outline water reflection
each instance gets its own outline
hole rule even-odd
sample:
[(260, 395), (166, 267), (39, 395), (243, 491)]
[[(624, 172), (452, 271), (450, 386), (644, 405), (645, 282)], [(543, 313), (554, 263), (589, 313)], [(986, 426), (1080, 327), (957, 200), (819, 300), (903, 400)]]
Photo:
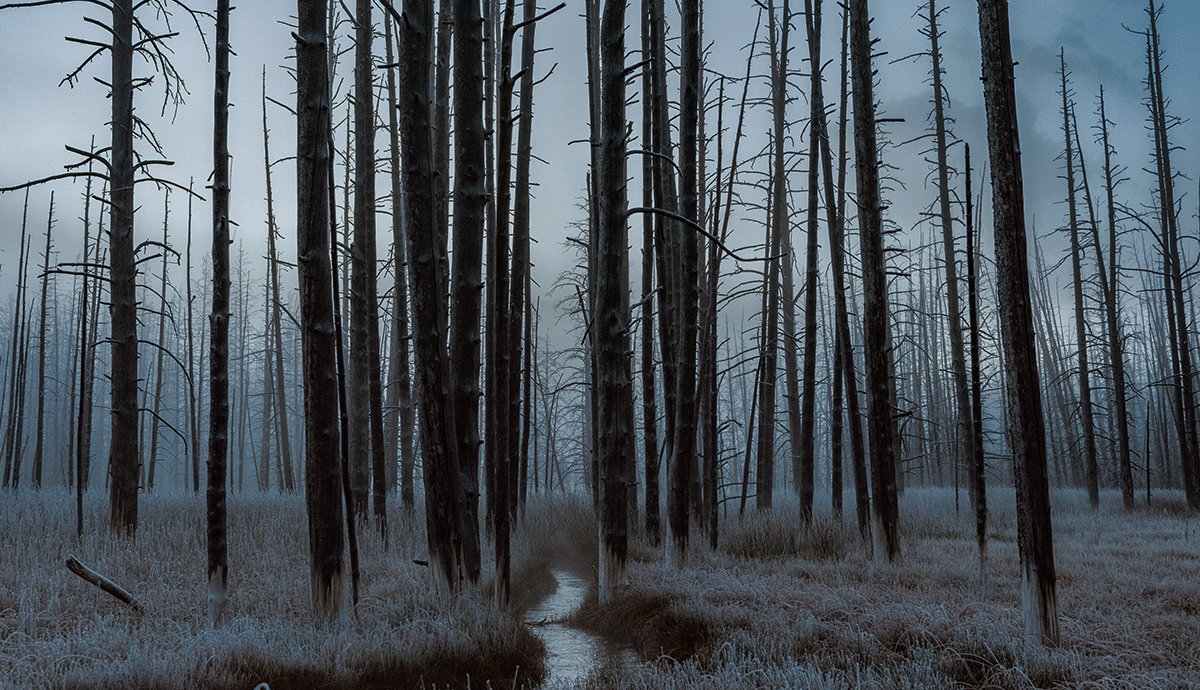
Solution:
[(546, 645), (548, 653), (549, 686), (571, 685), (586, 678), (597, 666), (615, 662), (620, 664), (631, 663), (635, 657), (630, 649), (587, 632), (565, 626), (561, 621), (579, 608), (583, 601), (587, 586), (586, 581), (566, 571), (557, 570), (552, 572), (558, 584), (556, 590), (538, 605), (527, 612), (526, 619)]

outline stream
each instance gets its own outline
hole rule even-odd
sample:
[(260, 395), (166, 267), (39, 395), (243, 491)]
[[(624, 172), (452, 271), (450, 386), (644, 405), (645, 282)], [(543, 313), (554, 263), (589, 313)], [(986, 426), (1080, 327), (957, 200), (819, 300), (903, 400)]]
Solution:
[(586, 678), (595, 668), (606, 663), (630, 664), (635, 662), (635, 656), (629, 648), (585, 631), (569, 627), (563, 623), (564, 619), (576, 611), (582, 603), (587, 589), (586, 581), (564, 570), (553, 570), (552, 574), (557, 582), (557, 589), (526, 614), (526, 621), (546, 645), (548, 653), (547, 664), (549, 671), (546, 687), (570, 686)]

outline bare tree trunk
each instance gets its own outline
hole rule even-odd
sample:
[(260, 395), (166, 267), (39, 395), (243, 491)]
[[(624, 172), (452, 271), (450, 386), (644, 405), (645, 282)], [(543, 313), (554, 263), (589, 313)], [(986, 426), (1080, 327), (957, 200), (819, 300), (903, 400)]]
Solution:
[(974, 244), (974, 224), (972, 210), (972, 197), (970, 151), (969, 144), (964, 143), (965, 153), (964, 169), (966, 186), (965, 203), (968, 308), (969, 318), (972, 407), (973, 445), (971, 451), (972, 478), (975, 483), (976, 538), (979, 551), (981, 581), (986, 582), (987, 570), (987, 510), (985, 476), (986, 471), (983, 438), (983, 430), (980, 329), (979, 322), (979, 305), (976, 270), (976, 252)]
[(810, 124), (808, 213), (808, 231), (805, 299), (804, 359), (803, 388), (801, 406), (798, 462), (800, 506), (802, 521), (811, 522), (815, 489), (815, 417), (818, 295), (818, 235), (820, 140), (825, 134), (823, 121), (824, 113), (821, 68), (821, 0), (806, 0), (805, 7), (811, 78), (810, 107)]
[[(659, 477), (660, 473), (659, 440), (657, 418), (657, 394), (654, 353), (655, 300), (654, 295), (654, 231), (657, 216), (643, 213), (641, 324), (641, 371), (645, 507), (644, 514), (646, 536), (657, 546), (661, 538)], [(654, 68), (648, 67), (642, 71), (642, 138), (647, 146), (653, 146), (655, 134)], [(654, 191), (658, 161), (650, 156), (643, 156), (642, 167), (643, 206), (654, 206)], [(642, 60), (654, 65), (652, 11), (642, 12), (641, 37)], [(661, 306), (660, 294), (657, 300)]]
[(979, 0), (979, 12), (985, 101), (992, 172), (994, 229), (997, 270), (997, 295), (1002, 329), (1007, 377), (1010, 442), (1013, 451), (1017, 493), (1018, 543), (1022, 569), (1022, 599), (1026, 637), (1030, 642), (1056, 646), (1059, 638), (1053, 548), (1046, 468), (1045, 433), (1037, 365), (1027, 262), (1020, 149), (1007, 2), (1003, 0)]
[(900, 554), (895, 478), (896, 454), (895, 428), (892, 417), (892, 382), (889, 376), (888, 347), (890, 340), (890, 324), (879, 193), (879, 179), (867, 0), (852, 0), (849, 9), (857, 181), (856, 186), (859, 215), (864, 297), (864, 345), (869, 433), (871, 441), (872, 496), (875, 522), (874, 537), (877, 550), (891, 562)]
[(34, 489), (41, 488), (44, 450), (44, 428), (46, 381), (46, 343), (47, 331), (46, 327), (47, 295), (49, 284), (49, 265), (51, 249), (51, 233), (54, 222), (54, 195), (52, 190), (50, 199), (46, 238), (46, 248), (43, 256), (42, 277), (42, 287), (40, 299), (37, 410), (34, 453), (31, 479)]
[[(1109, 271), (1105, 286), (1105, 309), (1110, 360), (1113, 379), (1113, 392), (1118, 440), (1118, 462), (1124, 507), (1128, 511), (1134, 508), (1134, 490), (1133, 485), (1126, 372), (1124, 360), (1124, 341), (1120, 323), (1119, 299), (1120, 287), (1120, 274), (1115, 213), (1114, 190), (1116, 183), (1112, 160), (1113, 149), (1110, 144), (1108, 133), (1108, 121), (1105, 114), (1103, 89), (1101, 85), (1099, 109), (1100, 123), (1104, 153), (1104, 183), (1107, 200)], [(1098, 226), (1093, 225), (1095, 241), (1101, 258)], [(1150, 460), (1147, 454), (1143, 459), (1149, 470)]]
[(510, 293), (509, 218), (511, 195), (512, 104), (514, 81), (511, 74), (515, 0), (506, 0), (504, 4), (500, 51), (497, 143), (495, 220), (491, 223), (492, 232), (488, 242), (491, 253), (488, 263), (489, 282), (488, 299), (488, 332), (487, 373), (489, 397), (486, 406), (489, 424), (488, 440), (492, 481), (489, 508), (495, 547), (495, 600), (501, 608), (508, 607), (510, 590), (510, 534), (512, 502), (512, 435), (510, 393), (513, 371), (510, 326), (512, 313), (509, 308)]
[(455, 427), (455, 410), (451, 400), (449, 359), (446, 354), (447, 336), (445, 293), (440, 288), (441, 256), (434, 182), (434, 143), (438, 133), (432, 128), (434, 91), (430, 73), (434, 17), (432, 0), (406, 1), (404, 17), (397, 15), (389, 2), (385, 5), (401, 31), (399, 94), (403, 95), (399, 105), (401, 137), (404, 142), (403, 155), (404, 225), (407, 235), (413, 314), (412, 328), (421, 423), (421, 440), (430, 571), (435, 584), (457, 592), (463, 584), (462, 537), (464, 502), (457, 451), (459, 438)]
[(1179, 243), (1174, 190), (1174, 172), (1170, 160), (1171, 147), (1168, 135), (1172, 119), (1168, 117), (1162, 79), (1163, 71), (1157, 25), (1163, 7), (1150, 0), (1148, 9), (1149, 29), (1146, 33), (1150, 92), (1149, 104), (1153, 123), (1158, 193), (1159, 217), (1163, 235), (1162, 240), (1169, 321), (1173, 329), (1172, 352), (1175, 363), (1176, 413), (1180, 421), (1180, 451), (1184, 487), (1188, 502), (1193, 508), (1200, 509), (1200, 449), (1196, 429), (1195, 394), (1189, 332), (1184, 309), (1183, 274)]
[(1074, 167), (1075, 152), (1072, 140), (1070, 119), (1073, 108), (1070, 98), (1064, 52), (1060, 51), (1060, 67), (1064, 144), (1064, 154), (1066, 158), (1066, 177), (1068, 189), (1069, 228), (1074, 296), (1080, 411), (1084, 448), (1085, 483), (1091, 508), (1097, 509), (1099, 505), (1098, 465), (1096, 455), (1095, 427), (1090, 380), (1090, 372), (1088, 352), (1088, 334), (1083, 302), (1082, 251), (1079, 234)]
[(110, 487), (110, 532), (132, 536), (136, 533), (138, 518), (139, 435), (138, 430), (138, 354), (136, 282), (137, 270), (133, 237), (134, 206), (133, 101), (133, 0), (115, 0), (112, 4), (112, 102), (110, 168), (110, 226), (109, 230), (112, 362), (111, 367), (111, 432), (109, 457)]
[[(85, 204), (83, 220), (84, 233), (82, 258), (85, 268), (83, 272), (80, 303), (80, 335), (78, 343), (79, 368), (78, 420), (75, 426), (76, 438), (75, 449), (77, 538), (83, 538), (83, 495), (87, 488), (90, 468), (90, 421), (92, 388), (91, 369), (92, 353), (89, 316), (91, 295), (89, 291), (90, 273), (89, 262), (90, 240), (91, 178), (89, 178), (85, 190)], [(93, 139), (90, 150), (95, 148)]]
[(478, 532), (479, 404), (480, 331), (483, 243), (487, 198), (484, 155), (482, 47), (482, 21), (478, 0), (455, 0), (454, 82), (455, 165), (454, 186), (454, 251), (451, 299), (454, 307), (450, 327), (450, 351), (461, 487), (465, 498), (462, 531), (463, 563), (467, 580), (473, 584), (479, 579), (481, 557)]
[[(187, 373), (187, 392), (190, 441), (189, 445), (192, 473), (192, 488), (195, 493), (199, 493), (200, 423), (200, 409), (197, 398), (197, 378), (201, 373), (196, 369), (194, 316), (193, 305), (194, 299), (191, 275), (192, 259), (192, 203), (194, 197), (192, 193), (193, 180), (189, 179), (187, 240), (185, 272), (187, 315), (186, 331), (188, 356)], [(187, 481), (187, 464), (185, 460), (184, 473), (184, 484), (186, 489)]]
[(768, 2), (769, 40), (771, 63), (773, 133), (770, 229), (767, 253), (772, 259), (765, 278), (766, 295), (761, 363), (757, 458), (757, 505), (759, 510), (769, 510), (772, 505), (774, 477), (775, 417), (777, 380), (778, 316), (780, 309), (780, 270), (791, 271), (790, 253), (785, 242), (789, 220), (786, 195), (786, 171), (785, 162), (786, 132), (785, 115), (787, 84), (786, 80), (789, 27), (789, 3), (784, 0), (782, 22), (776, 19), (773, 1)]
[(168, 253), (167, 248), (170, 188), (164, 193), (163, 256), (160, 286), (160, 313), (155, 366), (155, 388), (150, 427), (150, 445), (146, 476), (146, 491), (153, 490), (158, 457), (158, 438), (161, 422), (163, 375), (166, 323), (169, 306), (166, 301), (167, 287)]
[[(687, 564), (690, 523), (690, 498), (696, 463), (697, 402), (697, 355), (699, 288), (699, 238), (695, 230), (676, 223), (678, 253), (679, 301), (676, 315), (678, 339), (676, 352), (675, 411), (676, 420), (668, 469), (668, 527), (669, 531), (668, 562), (677, 567), (683, 567)], [(680, 215), (694, 223), (699, 222), (698, 138), (697, 129), (700, 107), (700, 0), (683, 0), (681, 7), (681, 27), (680, 120)]]
[[(976, 506), (979, 499), (976, 493), (981, 482), (975, 478), (975, 464), (968, 461), (972, 456), (976, 429), (973, 423), (967, 377), (962, 329), (959, 283), (952, 214), (951, 210), (950, 167), (948, 162), (949, 136), (946, 125), (945, 102), (947, 98), (942, 78), (944, 71), (940, 46), (941, 30), (938, 23), (942, 10), (936, 9), (936, 0), (929, 0), (927, 36), (930, 40), (931, 72), (933, 89), (935, 150), (937, 170), (938, 214), (942, 232), (943, 262), (946, 287), (948, 330), (958, 432), (956, 472), (965, 464), (968, 469), (971, 505)], [(981, 540), (978, 544), (981, 554), (986, 548)], [(981, 537), (986, 540), (986, 532)]]
[[(228, 150), (229, 24), (230, 0), (218, 0), (214, 102), (213, 177), (213, 300), (211, 316), (211, 357), (210, 374), (211, 402), (208, 465), (208, 483), (206, 492), (208, 549), (207, 571), (208, 579), (208, 612), (214, 626), (221, 625), (228, 608), (228, 547), (226, 531), (226, 465), (228, 450), (228, 343), (230, 311), (229, 306), (229, 155)], [(301, 33), (305, 31), (304, 20), (307, 16), (301, 12)]]
[(303, 357), (303, 383), (305, 402), (306, 502), (309, 519), (310, 587), (314, 615), (319, 619), (334, 620), (340, 615), (343, 601), (343, 520), (339, 450), (336, 353), (334, 335), (329, 210), (330, 101), (327, 69), (326, 0), (298, 0), (297, 65), (297, 109), (298, 251)]
[[(373, 26), (370, 0), (358, 0), (356, 7), (355, 74), (355, 96), (354, 103), (355, 137), (354, 239), (351, 254), (353, 264), (351, 304), (352, 351), (350, 361), (357, 373), (352, 379), (356, 384), (355, 396), (361, 394), (360, 404), (350, 408), (360, 411), (361, 419), (352, 421), (351, 441), (362, 435), (363, 451), (369, 451), (373, 485), (372, 504), (377, 529), (387, 544), (385, 455), (383, 445), (382, 391), (376, 270), (375, 116), (372, 59)], [(365, 503), (361, 508), (365, 517)]]
[(282, 305), (279, 283), (279, 262), (277, 248), (278, 230), (274, 215), (273, 192), (271, 173), (272, 162), (269, 151), (269, 133), (266, 114), (266, 75), (264, 66), (263, 79), (263, 128), (268, 234), (268, 280), (271, 286), (271, 291), (268, 297), (271, 329), (271, 336), (263, 347), (274, 347), (274, 360), (275, 364), (273, 388), (267, 393), (276, 397), (274, 404), (278, 421), (278, 433), (281, 449), (283, 473), (283, 482), (281, 488), (290, 493), (295, 490), (295, 483), (291, 447), (283, 354), (281, 317)]
[(632, 436), (633, 400), (632, 379), (627, 341), (629, 315), (622, 294), (630, 288), (623, 278), (627, 273), (627, 238), (625, 77), (624, 68), (625, 49), (624, 30), (626, 0), (607, 0), (601, 17), (600, 38), (601, 81), (600, 98), (600, 129), (592, 136), (599, 146), (597, 180), (599, 220), (598, 239), (599, 246), (595, 321), (594, 325), (598, 367), (599, 419), (599, 441), (601, 510), (599, 568), (599, 596), (602, 603), (611, 601), (618, 586), (626, 585), (628, 548), (628, 486), (633, 480), (634, 459), (626, 439)]
[[(401, 504), (408, 513), (415, 508), (413, 436), (414, 421), (409, 364), (409, 330), (406, 242), (404, 236), (404, 193), (401, 180), (399, 130), (395, 69), (388, 68), (387, 75), (389, 136), (394, 275), (395, 279), (393, 298), (393, 337), (391, 343), (391, 363), (389, 367), (388, 408), (398, 420), (397, 434), (388, 434), (388, 449), (395, 449), (394, 439), (398, 433), (400, 446), (400, 484)], [(391, 14), (385, 14), (386, 63), (393, 65), (393, 39), (394, 27)]]

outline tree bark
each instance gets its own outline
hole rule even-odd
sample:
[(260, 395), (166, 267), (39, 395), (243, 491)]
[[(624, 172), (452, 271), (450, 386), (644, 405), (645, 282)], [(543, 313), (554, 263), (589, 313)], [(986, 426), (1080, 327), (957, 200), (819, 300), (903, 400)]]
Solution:
[(1026, 640), (1055, 647), (1059, 638), (1053, 548), (1046, 468), (1046, 446), (1028, 276), (1023, 186), (1007, 0), (978, 0), (985, 100), (991, 161), (998, 303), (1001, 322), (1007, 378), (1010, 446), (1013, 452), (1017, 499), (1018, 543), (1022, 572), (1022, 598)]
[(422, 452), (430, 572), (435, 585), (457, 592), (463, 584), (462, 542), (464, 499), (459, 469), (455, 408), (451, 403), (450, 366), (447, 350), (446, 294), (441, 288), (441, 256), (434, 182), (433, 86), (431, 72), (434, 19), (432, 0), (406, 1), (404, 16), (397, 16), (389, 1), (385, 6), (401, 31), (399, 94), (400, 134), (406, 145), (402, 148), (404, 229), (407, 235), (409, 263), (409, 284), (412, 297), (412, 327), (421, 429), (419, 435)]
[(214, 626), (221, 625), (228, 608), (228, 547), (226, 529), (226, 463), (228, 451), (228, 343), (230, 311), (229, 306), (229, 155), (228, 151), (229, 25), (230, 0), (218, 0), (214, 102), (213, 177), (213, 299), (211, 316), (210, 375), (211, 401), (208, 463), (208, 483), (206, 492), (208, 560), (208, 612)]
[(461, 531), (465, 576), (473, 584), (479, 580), (481, 558), (478, 529), (479, 407), (480, 330), (483, 252), (483, 236), (488, 198), (485, 171), (485, 134), (483, 124), (483, 27), (478, 0), (453, 0), (456, 25), (454, 45), (454, 106), (455, 156), (454, 195), (455, 205), (451, 297), (453, 308), (450, 326), (450, 350), (453, 397), (456, 419), (459, 471), (464, 500)]
[(866, 366), (868, 425), (871, 442), (871, 477), (876, 552), (893, 562), (900, 552), (895, 478), (896, 444), (892, 405), (892, 381), (889, 375), (888, 349), (891, 338), (879, 186), (878, 151), (876, 140), (872, 69), (867, 0), (852, 0), (849, 6), (851, 71), (855, 120), (856, 184), (859, 216), (864, 298), (864, 350)]
[(109, 458), (110, 486), (110, 532), (131, 536), (136, 533), (138, 521), (139, 436), (138, 431), (138, 353), (136, 284), (137, 270), (133, 237), (134, 207), (133, 100), (133, 0), (115, 0), (112, 4), (112, 44), (110, 186), (110, 230), (109, 234), (111, 341), (112, 345), (111, 380), (111, 429)]
[[(393, 336), (391, 345), (387, 407), (398, 428), (388, 435), (388, 449), (396, 448), (394, 440), (398, 434), (400, 447), (400, 485), (401, 505), (409, 514), (415, 509), (413, 436), (414, 422), (411, 377), (409, 366), (410, 332), (409, 328), (406, 243), (404, 235), (404, 190), (401, 180), (398, 107), (395, 70), (390, 67), (387, 72), (389, 149), (390, 153), (391, 201), (393, 244), (393, 267), (395, 281), (393, 296)], [(391, 14), (385, 13), (386, 64), (393, 65), (393, 35), (395, 30)]]
[(38, 367), (37, 412), (35, 438), (35, 446), (31, 478), (32, 485), (36, 489), (41, 488), (44, 448), (46, 378), (47, 296), (49, 284), (49, 263), (52, 246), (51, 241), (54, 218), (54, 195), (52, 190), (50, 198), (46, 237), (46, 248), (43, 256), (42, 277), (42, 285), (40, 301)]
[(309, 526), (310, 586), (314, 616), (325, 621), (338, 619), (343, 605), (343, 538), (342, 481), (339, 459), (339, 412), (335, 397), (338, 386), (333, 315), (329, 209), (330, 104), (327, 67), (326, 0), (298, 0), (297, 65), (297, 173), (298, 251), (305, 408), (306, 498)]
[(625, 116), (624, 31), (626, 0), (606, 0), (601, 18), (600, 35), (601, 82), (600, 97), (600, 130), (592, 136), (599, 146), (597, 180), (599, 220), (597, 292), (594, 325), (598, 367), (600, 489), (601, 496), (599, 594), (602, 604), (611, 601), (618, 586), (626, 585), (628, 549), (628, 486), (632, 482), (634, 462), (627, 439), (632, 436), (633, 400), (632, 377), (626, 336), (629, 326), (629, 315), (622, 295), (629, 287), (622, 278), (628, 273), (623, 264), (627, 262), (626, 120)]

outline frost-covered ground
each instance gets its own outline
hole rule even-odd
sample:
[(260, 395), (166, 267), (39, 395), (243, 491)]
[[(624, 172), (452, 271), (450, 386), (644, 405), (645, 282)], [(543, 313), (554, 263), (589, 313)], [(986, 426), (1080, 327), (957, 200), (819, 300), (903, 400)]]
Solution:
[[(980, 583), (971, 519), (964, 494), (959, 515), (950, 490), (910, 489), (901, 502), (903, 556), (891, 566), (870, 561), (852, 523), (837, 523), (821, 508), (812, 530), (799, 529), (796, 508), (785, 501), (770, 515), (738, 519), (732, 502), (717, 552), (698, 546), (686, 571), (666, 569), (659, 551), (636, 539), (630, 586), (610, 608), (587, 603), (574, 623), (631, 644), (645, 663), (604, 665), (581, 684), (598, 688), (1028, 688), (1200, 688), (1200, 520), (1186, 517), (1180, 495), (1167, 494), (1125, 516), (1116, 493), (1105, 493), (1099, 513), (1090, 512), (1082, 492), (1053, 493), (1062, 648), (1028, 648), (1021, 640), (1017, 559), (1011, 489), (991, 487), (990, 570), (986, 585)], [(206, 619), (203, 496), (143, 494), (137, 540), (113, 540), (106, 534), (107, 498), (98, 490), (85, 503), (85, 539), (76, 541), (73, 498), (61, 491), (0, 495), (0, 687), (138, 688), (251, 688), (265, 680), (273, 688), (432, 687), (507, 687), (539, 678), (545, 650), (516, 615), (497, 613), (481, 592), (454, 598), (431, 593), (424, 569), (411, 561), (424, 556), (424, 530), (393, 509), (389, 552), (372, 536), (362, 538), (362, 596), (357, 616), (326, 628), (315, 627), (308, 616), (306, 523), (302, 495), (234, 495), (230, 502), (231, 622), (212, 631)], [(588, 499), (534, 499), (514, 542), (514, 599), (521, 608), (545, 595), (550, 566), (591, 574), (596, 542)], [(69, 553), (128, 588), (146, 608), (138, 615), (72, 574), (63, 565)]]
[[(361, 595), (357, 615), (327, 628), (316, 627), (309, 616), (307, 530), (302, 495), (249, 494), (229, 498), (229, 554), (232, 621), (219, 630), (210, 629), (206, 606), (206, 557), (203, 494), (143, 494), (137, 540), (114, 540), (107, 535), (107, 500), (102, 491), (93, 491), (85, 506), (85, 536), (81, 544), (75, 537), (74, 499), (62, 491), (22, 492), (0, 497), (0, 687), (107, 688), (134, 690), (145, 688), (253, 688), (262, 681), (275, 688), (409, 687), (465, 681), (468, 675), (478, 680), (512, 680), (517, 666), (525, 677), (540, 677), (544, 646), (515, 616), (499, 613), (479, 594), (451, 598), (431, 591), (425, 570), (412, 561), (425, 555), (424, 532), (393, 510), (390, 549), (385, 554), (377, 537), (362, 534)], [(69, 572), (63, 564), (69, 553), (129, 590), (145, 608), (139, 615)]]
[(652, 555), (633, 568), (630, 588), (622, 601), (606, 609), (587, 607), (577, 619), (582, 625), (616, 634), (627, 631), (645, 659), (658, 659), (640, 667), (609, 668), (599, 673), (591, 687), (656, 688), (1131, 688), (1200, 688), (1200, 520), (1186, 518), (1181, 496), (1172, 494), (1126, 516), (1117, 493), (1105, 493), (1099, 513), (1090, 512), (1083, 492), (1057, 491), (1052, 494), (1062, 647), (1052, 650), (1023, 644), (1012, 490), (992, 486), (988, 580), (981, 585), (973, 524), (963, 495), (962, 513), (957, 515), (951, 490), (911, 489), (901, 501), (903, 555), (894, 565), (872, 563), (859, 541), (852, 511), (844, 525), (822, 516), (808, 532), (797, 528), (795, 504), (778, 508), (771, 515), (729, 520), (718, 553), (699, 551), (683, 574), (666, 568)]

